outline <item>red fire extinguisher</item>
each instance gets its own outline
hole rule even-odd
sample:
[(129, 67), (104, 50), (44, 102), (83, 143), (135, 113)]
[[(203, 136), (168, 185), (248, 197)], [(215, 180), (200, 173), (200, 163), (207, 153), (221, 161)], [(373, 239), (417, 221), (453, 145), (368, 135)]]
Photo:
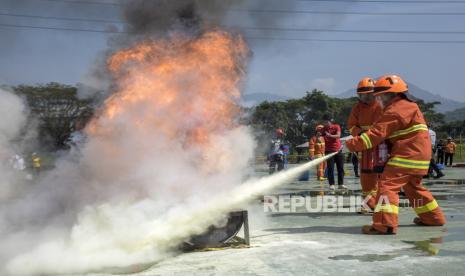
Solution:
[(377, 173), (382, 173), (386, 164), (388, 160), (388, 146), (384, 141), (378, 145), (374, 150), (375, 155), (374, 160), (374, 171)]
[(375, 165), (375, 153), (374, 149), (370, 149), (362, 152), (361, 167), (361, 172), (364, 173), (372, 173)]

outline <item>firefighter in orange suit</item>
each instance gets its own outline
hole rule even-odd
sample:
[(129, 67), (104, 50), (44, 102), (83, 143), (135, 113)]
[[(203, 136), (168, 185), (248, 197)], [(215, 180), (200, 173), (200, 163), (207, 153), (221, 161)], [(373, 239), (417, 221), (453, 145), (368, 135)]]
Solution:
[[(382, 112), (381, 106), (375, 99), (373, 95), (374, 89), (374, 83), (373, 79), (366, 77), (359, 82), (357, 89), (357, 93), (359, 97), (358, 103), (353, 107), (348, 120), (348, 127), (352, 136), (356, 137), (357, 136), (371, 128), (373, 124), (380, 116)], [(374, 172), (373, 161), (373, 150), (370, 150), (362, 152), (361, 167), (361, 176), (360, 180), (361, 184), (363, 197), (368, 207), (374, 209), (376, 204), (375, 200), (377, 189), (378, 174)], [(369, 211), (362, 207), (362, 213), (365, 213)]]
[[(319, 158), (324, 156), (325, 154), (325, 142), (324, 138), (322, 134), (324, 130), (324, 126), (323, 125), (319, 125), (317, 126), (316, 127), (316, 132), (315, 136), (312, 137), (309, 142), (309, 149), (310, 159)], [(324, 174), (326, 162), (323, 162), (317, 166), (317, 177), (319, 181), (323, 181), (327, 179), (324, 176)]]
[(383, 114), (370, 129), (353, 139), (346, 141), (347, 148), (354, 152), (368, 150), (378, 145), (383, 141), (387, 142), (389, 155), (384, 170), (379, 179), (375, 210), (373, 216), (373, 225), (362, 227), (362, 232), (366, 234), (396, 234), (398, 226), (398, 207), (399, 199), (398, 192), (403, 189), (418, 217), (413, 220), (416, 225), (439, 226), (446, 224), (445, 216), (432, 195), (422, 184), (422, 176), (427, 174), (431, 157), (431, 144), (427, 127), (424, 117), (417, 104), (412, 101), (409, 97), (407, 84), (398, 76), (394, 75), (380, 77), (375, 84), (375, 95), (383, 109)]

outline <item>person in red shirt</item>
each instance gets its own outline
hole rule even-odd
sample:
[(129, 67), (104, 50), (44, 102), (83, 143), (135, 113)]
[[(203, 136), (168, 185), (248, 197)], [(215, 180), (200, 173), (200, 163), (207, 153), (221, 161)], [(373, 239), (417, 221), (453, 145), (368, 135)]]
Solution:
[(337, 169), (338, 175), (338, 185), (340, 189), (345, 189), (346, 187), (344, 184), (344, 155), (342, 152), (342, 144), (340, 140), (341, 134), (341, 129), (340, 125), (336, 124), (330, 116), (326, 115), (322, 118), (326, 121), (324, 130), (325, 148), (325, 155), (337, 152), (337, 154), (327, 160), (327, 171), (329, 184), (331, 190), (335, 190), (334, 168), (335, 164)]

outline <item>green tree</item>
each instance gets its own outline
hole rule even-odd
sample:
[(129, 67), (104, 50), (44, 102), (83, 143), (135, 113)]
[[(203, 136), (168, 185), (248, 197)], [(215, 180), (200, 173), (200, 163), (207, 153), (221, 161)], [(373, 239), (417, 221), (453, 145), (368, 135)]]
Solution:
[(436, 112), (435, 109), (436, 105), (440, 105), (441, 103), (437, 101), (433, 102), (424, 102), (423, 100), (419, 99), (416, 102), (424, 115), (425, 119), (430, 125), (431, 127), (436, 128), (439, 126), (443, 125), (445, 122), (445, 115), (441, 113)]
[[(348, 99), (341, 99), (328, 96), (322, 91), (316, 89), (307, 93), (303, 98), (277, 102), (264, 102), (250, 110), (252, 113), (249, 123), (257, 130), (261, 130), (269, 134), (279, 127), (284, 128), (286, 132), (286, 139), (294, 146), (301, 144), (314, 134), (316, 125), (324, 123), (322, 119), (325, 115), (329, 115), (334, 119), (336, 123), (340, 124), (343, 131), (343, 136), (348, 135), (347, 124), (348, 118), (353, 107), (357, 103), (358, 99), (356, 96)], [(444, 124), (444, 115), (435, 111), (435, 107), (440, 102), (431, 102), (427, 103), (421, 100), (416, 101), (423, 112), (427, 121), (431, 123), (434, 129), (443, 124)], [(455, 125), (451, 126), (447, 131), (456, 133), (459, 128)]]

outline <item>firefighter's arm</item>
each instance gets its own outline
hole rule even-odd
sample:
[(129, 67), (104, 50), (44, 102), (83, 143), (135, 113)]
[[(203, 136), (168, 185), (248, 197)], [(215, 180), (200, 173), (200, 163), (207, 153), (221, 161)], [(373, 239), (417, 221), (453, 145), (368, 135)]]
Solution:
[(358, 120), (359, 112), (358, 105), (357, 105), (353, 107), (349, 116), (348, 123), (348, 128), (351, 135), (354, 136), (354, 137), (359, 135), (362, 130), (359, 125), (359, 118)]
[(400, 129), (399, 125), (402, 120), (397, 114), (391, 113), (385, 113), (369, 130), (358, 136), (346, 141), (346, 146), (351, 152), (364, 151), (375, 147), (383, 141), (387, 139), (392, 133)]

